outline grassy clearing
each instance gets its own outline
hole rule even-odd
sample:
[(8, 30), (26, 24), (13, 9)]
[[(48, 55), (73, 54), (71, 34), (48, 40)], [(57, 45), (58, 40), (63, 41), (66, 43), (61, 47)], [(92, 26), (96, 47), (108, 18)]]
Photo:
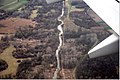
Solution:
[(14, 0), (14, 1), (1, 7), (0, 8), (1, 9), (5, 10), (6, 11), (13, 11), (18, 9), (22, 6), (26, 4), (28, 1), (26, 0), (21, 0), (17, 1), (19, 0)]
[(0, 59), (5, 60), (7, 62), (8, 66), (9, 67), (5, 70), (0, 72), (0, 75), (4, 75), (9, 74), (15, 75), (16, 74), (16, 70), (18, 66), (17, 59), (15, 59), (12, 55), (12, 53), (15, 49), (12, 45), (10, 46), (6, 49), (4, 51), (0, 56)]
[(20, 60), (20, 61), (28, 59), (30, 60), (32, 58), (25, 58), (17, 59), (13, 57), (12, 53), (15, 49), (16, 50), (14, 46), (12, 45), (11, 44), (8, 48), (3, 51), (4, 52), (0, 54), (0, 59), (1, 59), (7, 62), (8, 66), (8, 68), (7, 69), (0, 72), (0, 76), (4, 76), (4, 78), (6, 74), (7, 75), (11, 74), (12, 79), (13, 78), (16, 78), (16, 74), (19, 63), (16, 61)]
[(0, 34), (0, 41), (1, 39), (1, 38), (5, 36), (6, 35)]
[(74, 6), (72, 6), (70, 12), (79, 11), (80, 12), (86, 10), (83, 8), (84, 9), (79, 9)]
[(38, 9), (34, 10), (33, 10), (31, 15), (30, 16), (31, 19), (35, 19), (33, 18), (37, 17), (38, 13), (37, 15)]

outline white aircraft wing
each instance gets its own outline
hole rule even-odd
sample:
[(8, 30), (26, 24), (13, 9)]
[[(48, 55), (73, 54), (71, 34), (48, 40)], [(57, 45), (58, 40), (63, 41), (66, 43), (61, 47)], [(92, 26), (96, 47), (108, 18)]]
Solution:
[(84, 0), (90, 8), (94, 11), (96, 11), (94, 12), (109, 25), (118, 35), (120, 35), (119, 30), (119, 13), (120, 15), (119, 8), (119, 3), (115, 0)]
[(115, 0), (84, 0), (89, 7), (102, 19), (116, 32), (110, 36), (96, 46), (88, 52), (90, 58), (93, 58), (101, 56), (110, 54), (119, 52), (119, 36), (117, 35), (120, 35), (119, 30), (120, 30), (119, 27), (119, 17), (120, 19), (119, 14), (120, 14), (119, 9), (119, 1)]

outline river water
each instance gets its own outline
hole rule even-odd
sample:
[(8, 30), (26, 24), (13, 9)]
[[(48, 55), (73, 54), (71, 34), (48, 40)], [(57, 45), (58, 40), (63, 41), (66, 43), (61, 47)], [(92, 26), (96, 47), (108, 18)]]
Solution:
[(62, 25), (64, 24), (63, 20), (61, 20), (61, 16), (62, 18), (64, 14), (64, 0), (63, 3), (62, 14), (58, 17), (58, 21), (62, 22), (61, 23), (61, 24), (57, 26), (57, 29), (60, 31), (59, 36), (59, 45), (56, 51), (57, 65), (56, 71), (54, 73), (53, 79), (57, 79), (57, 76), (60, 70), (60, 63), (59, 52), (63, 43), (62, 37), (63, 33)]

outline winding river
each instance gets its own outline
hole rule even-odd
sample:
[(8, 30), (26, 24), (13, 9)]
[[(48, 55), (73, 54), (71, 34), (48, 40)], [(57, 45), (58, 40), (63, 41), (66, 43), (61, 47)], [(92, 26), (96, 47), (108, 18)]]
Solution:
[(63, 43), (62, 37), (63, 33), (62, 25), (65, 23), (61, 20), (61, 16), (62, 18), (64, 14), (64, 0), (63, 3), (62, 14), (58, 17), (58, 21), (62, 22), (61, 23), (61, 24), (57, 26), (57, 29), (60, 31), (59, 36), (59, 42), (60, 42), (58, 47), (56, 51), (57, 65), (56, 71), (54, 73), (53, 79), (57, 79), (57, 76), (60, 70), (60, 65), (59, 52)]

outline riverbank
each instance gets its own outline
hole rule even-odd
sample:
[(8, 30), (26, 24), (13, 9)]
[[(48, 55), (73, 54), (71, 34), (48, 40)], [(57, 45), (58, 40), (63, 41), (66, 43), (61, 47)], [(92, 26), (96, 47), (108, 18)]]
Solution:
[(58, 17), (58, 21), (62, 22), (61, 23), (61, 24), (57, 26), (57, 29), (60, 31), (59, 36), (59, 45), (57, 50), (56, 51), (56, 55), (55, 53), (57, 60), (57, 68), (55, 72), (54, 73), (53, 79), (57, 79), (57, 76), (61, 68), (60, 67), (60, 61), (59, 52), (61, 49), (62, 44), (63, 46), (63, 33), (64, 35), (62, 25), (64, 25), (63, 19), (62, 21), (61, 18), (63, 17), (64, 13), (64, 0), (63, 3), (62, 14)]

